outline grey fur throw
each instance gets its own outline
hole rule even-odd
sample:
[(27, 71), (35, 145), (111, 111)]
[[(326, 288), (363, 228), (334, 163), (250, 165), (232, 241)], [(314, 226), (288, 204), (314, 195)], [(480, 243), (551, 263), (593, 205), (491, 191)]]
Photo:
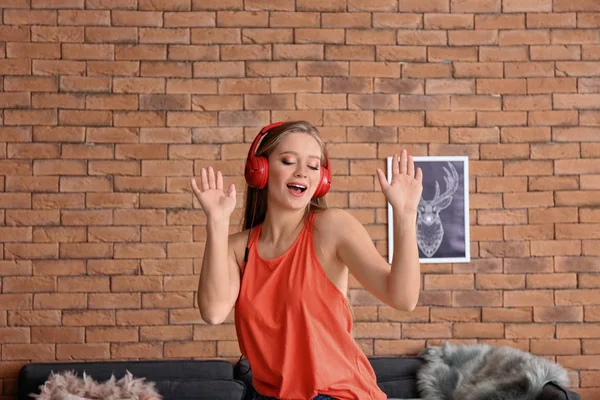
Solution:
[(568, 373), (560, 366), (545, 359), (514, 348), (479, 344), (457, 345), (447, 343), (442, 346), (427, 347), (419, 354), (427, 362), (417, 373), (417, 383), (423, 400), (534, 400), (542, 391), (546, 383), (553, 382), (565, 388), (569, 385)]

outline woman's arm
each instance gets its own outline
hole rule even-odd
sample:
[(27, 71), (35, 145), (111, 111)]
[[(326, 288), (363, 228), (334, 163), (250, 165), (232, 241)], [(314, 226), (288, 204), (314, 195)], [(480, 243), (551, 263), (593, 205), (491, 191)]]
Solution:
[(332, 225), (339, 228), (333, 233), (337, 235), (336, 247), (337, 255), (363, 287), (383, 302), (399, 310), (413, 310), (418, 302), (420, 287), (420, 266), (416, 234), (416, 223), (417, 209), (422, 191), (422, 172), (420, 168), (415, 171), (413, 159), (404, 150), (399, 158), (394, 154), (391, 183), (388, 183), (382, 170), (377, 170), (381, 187), (393, 210), (394, 242), (394, 254), (391, 265), (384, 260), (375, 247), (365, 228), (349, 213), (342, 211), (332, 213)]
[(410, 222), (410, 217), (403, 217), (395, 218), (394, 225), (394, 257), (391, 265), (380, 255), (366, 229), (357, 219), (344, 210), (329, 210), (331, 221), (331, 226), (339, 228), (331, 231), (336, 235), (336, 250), (338, 258), (347, 266), (350, 272), (363, 287), (381, 301), (398, 310), (410, 311), (414, 309), (418, 300), (420, 288), (420, 267), (416, 242), (415, 224)]

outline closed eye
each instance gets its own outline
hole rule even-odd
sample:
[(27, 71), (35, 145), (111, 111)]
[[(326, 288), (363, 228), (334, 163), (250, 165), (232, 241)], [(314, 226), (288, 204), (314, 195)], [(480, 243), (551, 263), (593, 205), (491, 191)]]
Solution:
[[(282, 163), (285, 165), (292, 165), (295, 163), (286, 160), (282, 160)], [(308, 165), (308, 166), (310, 169), (318, 171), (319, 169), (319, 167)]]

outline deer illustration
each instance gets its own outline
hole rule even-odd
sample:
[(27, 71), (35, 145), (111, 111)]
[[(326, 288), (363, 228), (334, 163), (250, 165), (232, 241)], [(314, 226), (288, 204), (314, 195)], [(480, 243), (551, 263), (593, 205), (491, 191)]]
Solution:
[(417, 238), (418, 246), (427, 257), (431, 257), (436, 253), (440, 246), (444, 235), (443, 225), (440, 219), (439, 213), (450, 205), (454, 194), (458, 188), (459, 182), (459, 176), (454, 166), (448, 161), (449, 168), (443, 167), (445, 174), (444, 178), (446, 187), (444, 193), (440, 195), (440, 186), (436, 179), (435, 188), (436, 188), (434, 198), (430, 200), (421, 199), (417, 212)]

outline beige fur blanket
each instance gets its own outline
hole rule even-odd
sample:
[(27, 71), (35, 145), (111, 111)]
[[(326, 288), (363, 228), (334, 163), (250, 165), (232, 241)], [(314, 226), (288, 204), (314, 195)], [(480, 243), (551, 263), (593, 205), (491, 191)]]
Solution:
[(44, 385), (40, 386), (41, 394), (30, 394), (31, 397), (41, 400), (143, 400), (162, 400), (162, 397), (157, 393), (154, 382), (146, 382), (144, 378), (134, 378), (132, 374), (128, 371), (124, 377), (117, 381), (113, 374), (109, 380), (101, 383), (97, 382), (84, 372), (82, 378), (77, 376), (74, 372), (68, 371), (59, 373), (52, 373)]

